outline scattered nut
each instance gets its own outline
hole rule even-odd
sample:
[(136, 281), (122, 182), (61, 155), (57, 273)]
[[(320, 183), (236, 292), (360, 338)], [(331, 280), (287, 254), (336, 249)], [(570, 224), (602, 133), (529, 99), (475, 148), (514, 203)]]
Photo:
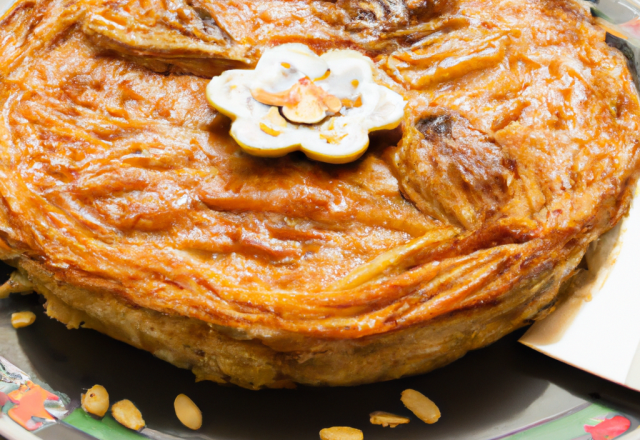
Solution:
[(432, 424), (438, 421), (441, 415), (439, 408), (435, 404), (434, 402), (419, 392), (411, 389), (408, 389), (402, 392), (401, 399), (404, 405), (416, 415), (420, 419), (426, 423)]
[(320, 436), (321, 440), (363, 440), (363, 435), (362, 431), (354, 428), (348, 427), (332, 427), (320, 430)]
[(195, 430), (199, 429), (202, 425), (202, 414), (200, 410), (194, 402), (189, 397), (184, 394), (179, 394), (174, 401), (174, 406), (176, 414), (181, 423), (190, 429)]
[(139, 430), (145, 426), (145, 423), (140, 412), (130, 400), (125, 399), (118, 402), (113, 405), (111, 411), (113, 416), (119, 423), (128, 428), (134, 430)]
[(370, 423), (377, 425), (381, 425), (384, 427), (389, 427), (394, 428), (401, 424), (406, 424), (410, 422), (409, 418), (404, 417), (381, 411), (377, 411), (370, 414)]
[(95, 385), (85, 392), (87, 393), (81, 395), (81, 404), (83, 409), (88, 413), (101, 417), (105, 415), (109, 407), (109, 396), (107, 391), (102, 385)]
[(36, 318), (35, 314), (29, 311), (19, 312), (11, 314), (11, 323), (14, 328), (20, 328), (28, 326), (34, 323)]

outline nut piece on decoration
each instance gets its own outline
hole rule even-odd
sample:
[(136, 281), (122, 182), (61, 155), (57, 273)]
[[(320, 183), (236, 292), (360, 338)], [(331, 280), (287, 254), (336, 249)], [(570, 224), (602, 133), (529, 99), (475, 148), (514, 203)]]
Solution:
[(408, 424), (410, 421), (410, 419), (405, 417), (396, 415), (390, 413), (379, 411), (377, 411), (370, 414), (370, 423), (377, 425), (381, 425), (384, 427), (389, 427), (394, 428), (401, 424)]
[(191, 430), (198, 430), (202, 425), (202, 413), (198, 407), (189, 397), (184, 394), (179, 394), (174, 401), (174, 408), (177, 416), (181, 423)]
[(95, 385), (85, 392), (87, 393), (81, 395), (81, 403), (82, 409), (88, 413), (93, 414), (99, 417), (103, 417), (109, 409), (109, 396), (107, 391), (102, 385)]
[(206, 96), (211, 105), (233, 120), (230, 134), (245, 151), (256, 156), (278, 157), (299, 149), (312, 159), (330, 163), (346, 163), (358, 159), (367, 149), (369, 142), (369, 132), (397, 128), (403, 116), (405, 104), (403, 96), (373, 81), (372, 60), (355, 51), (347, 50), (333, 50), (319, 56), (303, 44), (291, 43), (266, 50), (254, 70), (230, 70), (212, 79), (207, 88)]
[(146, 424), (140, 412), (134, 404), (129, 400), (125, 399), (115, 403), (112, 407), (111, 412), (115, 420), (124, 426), (135, 431), (142, 429)]
[(342, 106), (342, 101), (335, 96), (329, 94), (307, 77), (302, 78), (288, 90), (278, 93), (271, 93), (259, 88), (250, 91), (255, 100), (266, 105), (281, 106), (283, 114), (289, 121), (296, 123), (313, 124), (319, 122), (329, 114), (335, 114), (341, 110)]
[(36, 316), (33, 312), (27, 311), (22, 312), (18, 312), (11, 315), (11, 323), (14, 328), (20, 328), (28, 326), (35, 322)]
[(349, 427), (332, 427), (320, 430), (320, 440), (363, 440), (363, 432), (357, 429)]
[(440, 410), (435, 404), (435, 403), (421, 393), (411, 389), (404, 390), (401, 395), (401, 400), (406, 407), (411, 411), (420, 419), (426, 423), (431, 424), (436, 423), (441, 416)]

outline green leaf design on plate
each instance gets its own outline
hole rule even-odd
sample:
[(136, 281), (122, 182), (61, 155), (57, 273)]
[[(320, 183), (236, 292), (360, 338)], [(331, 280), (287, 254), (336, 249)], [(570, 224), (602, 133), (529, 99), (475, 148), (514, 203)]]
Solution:
[(72, 413), (62, 421), (100, 440), (136, 440), (145, 439), (147, 438), (119, 424), (109, 413), (99, 420), (93, 417), (80, 408), (72, 411)]

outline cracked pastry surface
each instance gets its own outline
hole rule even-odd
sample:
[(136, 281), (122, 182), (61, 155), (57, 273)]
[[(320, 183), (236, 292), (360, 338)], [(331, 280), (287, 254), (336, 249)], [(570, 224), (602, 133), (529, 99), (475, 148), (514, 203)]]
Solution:
[[(563, 283), (573, 274), (589, 243), (616, 224), (626, 212), (638, 174), (638, 97), (623, 56), (605, 44), (604, 34), (578, 4), (568, 0), (403, 0), (274, 1), (20, 0), (0, 22), (0, 175), (0, 257), (16, 266), (48, 300), (49, 313), (73, 327), (83, 323), (194, 371), (200, 377), (255, 388), (303, 383), (315, 385), (344, 385), (386, 380), (431, 370), (548, 313)], [(266, 47), (300, 41), (321, 54), (330, 49), (354, 49), (375, 60), (374, 79), (402, 95), (408, 101), (401, 130), (378, 137), (360, 161), (340, 166), (312, 162), (297, 153), (273, 160), (244, 155), (229, 135), (229, 120), (208, 106), (204, 91), (210, 78), (228, 69), (253, 68)]]

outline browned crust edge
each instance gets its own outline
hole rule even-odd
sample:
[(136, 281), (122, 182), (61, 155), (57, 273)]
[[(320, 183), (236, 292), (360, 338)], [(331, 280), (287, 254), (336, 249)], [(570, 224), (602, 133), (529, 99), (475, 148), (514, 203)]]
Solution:
[(468, 351), (486, 346), (512, 331), (546, 315), (557, 298), (561, 281), (566, 280), (581, 257), (581, 253), (568, 260), (564, 266), (568, 270), (549, 270), (523, 286), (509, 293), (500, 303), (444, 316), (404, 330), (357, 339), (343, 340), (322, 339), (283, 332), (258, 335), (185, 317), (168, 315), (129, 304), (104, 289), (87, 290), (61, 281), (41, 264), (25, 256), (11, 261), (33, 283), (35, 290), (46, 298), (47, 314), (72, 328), (91, 328), (146, 351), (178, 367), (193, 370), (197, 380), (209, 380), (220, 383), (231, 383), (250, 389), (292, 387), (297, 383), (315, 386), (347, 386), (388, 380), (427, 372), (445, 365), (461, 357)]

